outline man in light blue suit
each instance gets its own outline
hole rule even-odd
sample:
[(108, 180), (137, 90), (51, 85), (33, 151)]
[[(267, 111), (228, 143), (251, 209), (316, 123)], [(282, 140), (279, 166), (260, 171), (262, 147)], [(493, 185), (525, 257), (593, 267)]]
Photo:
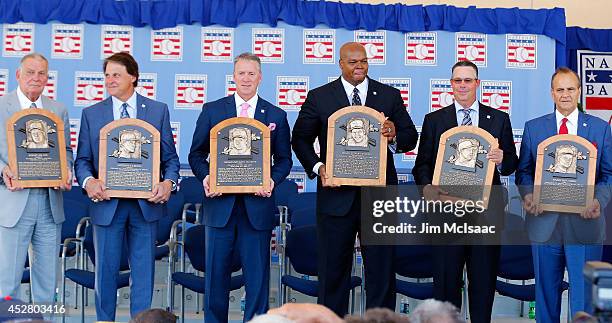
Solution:
[[(48, 80), (48, 62), (44, 56), (34, 53), (23, 57), (16, 73), (16, 77), (19, 85), (17, 89), (0, 98), (0, 167), (2, 174), (0, 181), (0, 200), (2, 204), (0, 211), (0, 296), (8, 296), (17, 297), (27, 255), (30, 246), (30, 263), (32, 300), (36, 303), (54, 303), (61, 231), (61, 224), (65, 219), (61, 189), (70, 190), (72, 183), (72, 170), (73, 158), (70, 144), (70, 137), (68, 113), (64, 105), (45, 96), (41, 95)], [(69, 169), (67, 182), (60, 188), (36, 188), (24, 189), (14, 181), (16, 172), (9, 167), (7, 142), (5, 125), (7, 120), (16, 112), (29, 108), (50, 110), (63, 120), (66, 146), (66, 155)]]
[[(115, 321), (117, 279), (120, 263), (120, 257), (123, 244), (127, 244), (131, 273), (130, 296), (130, 312), (132, 317), (151, 307), (154, 277), (155, 243), (157, 221), (167, 213), (165, 204), (168, 200), (178, 181), (180, 164), (174, 145), (167, 105), (144, 97), (135, 92), (138, 79), (138, 65), (132, 56), (126, 53), (117, 53), (104, 60), (105, 86), (111, 96), (103, 101), (83, 110), (81, 122), (75, 171), (79, 183), (94, 203), (89, 210), (93, 225), (96, 264), (95, 293), (97, 319), (101, 321)], [(98, 179), (99, 151), (99, 130), (110, 122), (122, 118), (136, 118), (147, 122), (155, 127), (161, 134), (160, 160), (161, 182), (153, 186), (151, 199), (109, 198), (104, 183)]]
[[(605, 217), (601, 214), (612, 197), (612, 141), (610, 127), (605, 121), (578, 111), (577, 106), (580, 95), (580, 80), (577, 74), (568, 68), (559, 68), (553, 75), (551, 81), (551, 94), (556, 106), (555, 112), (527, 122), (524, 130), (516, 179), (516, 183), (523, 198), (523, 206), (528, 213), (526, 224), (533, 251), (536, 280), (536, 321), (541, 322), (559, 322), (561, 306), (560, 286), (563, 279), (565, 266), (568, 268), (570, 288), (569, 292), (571, 312), (572, 317), (579, 311), (591, 311), (591, 302), (590, 287), (583, 277), (582, 268), (587, 261), (600, 260), (602, 251), (602, 244), (605, 238)], [(538, 145), (546, 139), (557, 134), (573, 134), (584, 138), (597, 147), (595, 200), (589, 202), (586, 210), (580, 214), (548, 212), (543, 213), (532, 196)]]
[[(266, 313), (268, 307), (269, 285), (269, 264), (271, 231), (274, 226), (274, 203), (273, 192), (274, 186), (282, 182), (290, 172), (292, 165), (289, 129), (286, 112), (266, 101), (257, 95), (257, 89), (262, 77), (260, 60), (257, 56), (249, 53), (243, 53), (234, 60), (234, 80), (236, 84), (236, 94), (205, 104), (197, 121), (189, 157), (189, 162), (196, 177), (203, 182), (206, 197), (203, 204), (206, 239), (206, 261), (204, 313), (206, 323), (227, 322), (232, 255), (235, 252), (239, 253), (245, 278), (246, 302), (244, 321), (249, 321), (254, 315)], [(253, 195), (249, 194), (226, 194), (222, 196), (209, 190), (209, 177), (210, 129), (222, 121), (237, 116), (253, 118), (267, 125), (271, 131), (271, 184), (269, 188), (263, 189)]]

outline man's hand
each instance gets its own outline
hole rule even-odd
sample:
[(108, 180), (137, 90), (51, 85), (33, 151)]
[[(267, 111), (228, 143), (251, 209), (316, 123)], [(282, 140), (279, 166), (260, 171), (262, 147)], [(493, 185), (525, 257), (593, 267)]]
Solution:
[(67, 178), (66, 182), (62, 183), (59, 187), (56, 187), (52, 188), (57, 190), (60, 189), (63, 191), (69, 191), (72, 187), (72, 179), (73, 181), (72, 174), (72, 173), (69, 168), (67, 171)]
[(152, 203), (158, 203), (162, 204), (168, 201), (170, 197), (172, 189), (172, 182), (169, 180), (165, 180), (162, 182), (154, 185), (152, 191), (152, 197), (147, 200)]
[(10, 191), (18, 191), (23, 189), (23, 187), (17, 183), (16, 179), (17, 179), (15, 175), (8, 165), (2, 170), (2, 174), (4, 182), (7, 187)]
[(447, 195), (448, 193), (440, 188), (439, 186), (435, 186), (431, 184), (427, 184), (423, 189), (423, 195), (426, 201), (435, 201), (440, 200), (440, 195)]
[(205, 196), (210, 198), (220, 196), (223, 194), (218, 192), (214, 193), (210, 192), (209, 177), (209, 175), (207, 175), (203, 181), (204, 190)]
[(497, 148), (491, 148), (488, 153), (486, 157), (490, 160), (494, 162), (495, 164), (499, 166), (502, 162), (503, 158), (503, 152), (501, 149)]
[(262, 197), (270, 197), (271, 195), (275, 184), (273, 180), (271, 178), (270, 180), (270, 184), (269, 189), (265, 189), (263, 188), (258, 191), (259, 192), (253, 193), (257, 196)]
[(396, 131), (394, 123), (391, 121), (386, 117), (385, 116), (383, 112), (381, 112), (382, 116), (386, 118), (382, 126), (381, 133), (382, 131), (383, 136), (387, 138), (388, 142), (392, 142), (394, 137), (396, 136)]
[(107, 193), (105, 185), (101, 180), (94, 178), (90, 178), (87, 182), (85, 189), (89, 198), (95, 203), (104, 200), (111, 200)]
[(527, 213), (529, 213), (537, 216), (538, 215), (542, 213), (541, 206), (534, 201), (533, 199), (533, 195), (534, 194), (530, 193), (523, 198), (523, 207)]
[(597, 199), (593, 199), (587, 206), (585, 210), (581, 213), (581, 217), (585, 219), (595, 219), (599, 217), (601, 213), (601, 207), (599, 202)]
[(321, 178), (322, 186), (327, 187), (338, 187), (341, 185), (332, 185), (329, 181), (329, 176), (326, 172), (325, 164), (322, 164), (319, 168), (319, 177)]

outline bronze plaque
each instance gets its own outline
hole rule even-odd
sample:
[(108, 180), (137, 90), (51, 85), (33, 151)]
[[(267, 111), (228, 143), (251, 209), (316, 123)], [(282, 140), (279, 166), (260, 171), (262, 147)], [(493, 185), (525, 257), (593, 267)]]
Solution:
[(31, 108), (19, 111), (15, 113), (8, 119), (6, 124), (9, 164), (18, 177), (17, 183), (25, 188), (44, 187), (58, 187), (67, 181), (68, 171), (65, 140), (64, 123), (60, 117), (48, 110)]
[(594, 197), (594, 191), (596, 168), (597, 150), (587, 139), (578, 136), (565, 134), (553, 136), (545, 140), (538, 145), (534, 186), (534, 201), (540, 204), (543, 211), (581, 213)]
[(365, 106), (350, 106), (338, 110), (329, 117), (328, 121), (327, 138), (326, 171), (329, 176), (329, 182), (333, 185), (372, 186), (382, 186), (386, 185), (387, 138), (382, 135), (381, 129), (385, 120), (380, 112)]
[(234, 117), (223, 121), (214, 126), (210, 131), (210, 174), (209, 183), (211, 192), (230, 193), (254, 193), (264, 188), (269, 187), (271, 174), (270, 165), (271, 154), (270, 149), (270, 129), (256, 119), (240, 117)]
[(495, 164), (485, 157), (490, 149), (498, 147), (498, 142), (493, 136), (483, 129), (472, 126), (459, 126), (450, 129), (443, 133), (440, 139), (432, 183), (450, 194), (441, 199), (454, 199), (478, 201), (483, 201), (485, 209), (488, 207)]
[(160, 133), (154, 126), (142, 120), (131, 118), (124, 118), (109, 123), (100, 130), (99, 155), (99, 178), (106, 186), (109, 197), (132, 198), (148, 198), (152, 197), (153, 184), (159, 183), (160, 175)]

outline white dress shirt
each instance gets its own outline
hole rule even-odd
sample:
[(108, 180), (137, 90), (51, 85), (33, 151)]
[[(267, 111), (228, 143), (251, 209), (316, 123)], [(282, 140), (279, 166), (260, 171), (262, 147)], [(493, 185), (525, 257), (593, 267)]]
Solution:
[[(470, 117), (472, 122), (472, 126), (478, 127), (479, 123), (479, 101), (475, 100), (471, 106), (469, 107), (470, 111)], [(461, 125), (465, 115), (463, 111), (465, 108), (456, 101), (455, 100), (454, 104), (456, 111), (457, 123), (459, 126)]]
[(39, 96), (35, 102), (30, 101), (30, 100), (22, 91), (18, 86), (16, 93), (17, 92), (18, 99), (22, 110), (30, 108), (32, 103), (35, 103), (37, 108), (43, 109), (42, 100), (42, 95)]
[(112, 101), (113, 105), (113, 114), (114, 120), (119, 120), (121, 117), (121, 112), (123, 103), (127, 103), (129, 105), (126, 109), (131, 119), (132, 118), (137, 118), (137, 93), (134, 91), (130, 98), (124, 102), (113, 96), (111, 96)]
[(562, 118), (567, 118), (568, 120), (566, 124), (568, 130), (568, 134), (575, 135), (577, 135), (578, 119), (578, 117), (579, 113), (577, 107), (575, 110), (566, 117), (561, 114), (558, 110), (555, 110), (556, 121), (557, 127), (557, 134), (562, 123)]
[(253, 97), (246, 101), (237, 94), (234, 94), (235, 101), (236, 107), (236, 116), (240, 116), (242, 110), (241, 105), (246, 102), (250, 105), (249, 109), (247, 110), (248, 112), (248, 117), (250, 118), (254, 118), (254, 115), (256, 110), (258, 99), (258, 94), (256, 93)]

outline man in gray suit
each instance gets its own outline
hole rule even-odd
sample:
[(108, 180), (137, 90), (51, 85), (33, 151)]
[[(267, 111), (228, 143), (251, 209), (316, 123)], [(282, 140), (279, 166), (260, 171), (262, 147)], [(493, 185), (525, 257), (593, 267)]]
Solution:
[[(68, 112), (62, 104), (41, 95), (48, 79), (48, 62), (44, 56), (34, 53), (23, 57), (16, 73), (18, 88), (0, 99), (0, 167), (2, 175), (0, 182), (0, 200), (2, 204), (0, 211), (0, 295), (17, 297), (28, 249), (30, 249), (30, 260), (32, 299), (35, 303), (53, 303), (55, 294), (61, 227), (64, 217), (62, 191), (71, 189), (73, 156), (70, 146)], [(33, 108), (49, 110), (64, 120), (68, 166), (68, 180), (61, 187), (25, 189), (15, 182), (15, 170), (8, 165), (8, 156), (5, 124), (7, 119), (17, 111)]]

